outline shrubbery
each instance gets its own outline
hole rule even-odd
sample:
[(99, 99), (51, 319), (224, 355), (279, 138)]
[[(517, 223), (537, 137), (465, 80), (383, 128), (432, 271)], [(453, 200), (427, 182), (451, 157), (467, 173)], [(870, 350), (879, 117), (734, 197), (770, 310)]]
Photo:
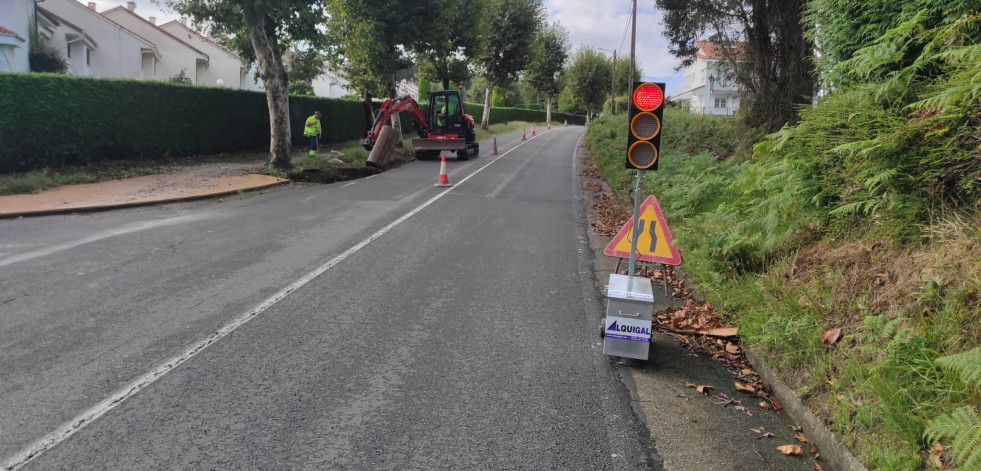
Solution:
[[(0, 171), (26, 170), (64, 163), (72, 164), (101, 159), (151, 158), (260, 149), (269, 144), (269, 121), (265, 94), (256, 92), (145, 81), (99, 79), (83, 77), (41, 74), (0, 74), (0, 143)], [(361, 103), (357, 101), (309, 97), (291, 97), (291, 125), (294, 142), (301, 143), (303, 122), (316, 109), (322, 110), (328, 140), (341, 141), (361, 137), (364, 132), (364, 119), (350, 119), (363, 114)]]

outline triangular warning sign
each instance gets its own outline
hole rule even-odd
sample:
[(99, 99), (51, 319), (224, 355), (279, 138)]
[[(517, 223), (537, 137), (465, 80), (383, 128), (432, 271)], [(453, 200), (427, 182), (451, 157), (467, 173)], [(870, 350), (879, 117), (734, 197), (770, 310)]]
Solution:
[[(637, 242), (637, 260), (649, 262), (676, 265), (680, 265), (681, 261), (679, 253), (673, 243), (673, 239), (662, 212), (655, 197), (651, 195), (642, 204), (639, 211), (640, 226), (639, 228), (640, 236)], [(630, 258), (630, 253), (634, 220), (632, 216), (624, 226), (605, 249), (605, 255), (627, 259)]]

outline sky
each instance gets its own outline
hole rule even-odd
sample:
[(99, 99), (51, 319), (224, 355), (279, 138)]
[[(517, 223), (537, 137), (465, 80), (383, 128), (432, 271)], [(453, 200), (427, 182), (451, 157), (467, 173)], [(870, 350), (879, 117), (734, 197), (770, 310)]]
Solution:
[[(544, 0), (550, 23), (558, 21), (568, 30), (571, 47), (570, 56), (580, 47), (588, 47), (617, 50), (618, 58), (629, 56), (630, 35), (627, 29), (632, 0)], [(669, 96), (681, 92), (682, 74), (674, 70), (679, 61), (669, 53), (667, 40), (663, 35), (662, 14), (655, 9), (653, 0), (638, 0), (636, 59), (643, 72), (643, 80), (667, 83), (666, 91)], [(136, 0), (137, 5), (136, 12), (144, 17), (156, 16), (158, 25), (179, 18), (179, 14), (169, 10), (160, 0)], [(100, 12), (119, 5), (125, 5), (127, 0), (94, 0)], [(82, 0), (86, 3), (92, 0)]]

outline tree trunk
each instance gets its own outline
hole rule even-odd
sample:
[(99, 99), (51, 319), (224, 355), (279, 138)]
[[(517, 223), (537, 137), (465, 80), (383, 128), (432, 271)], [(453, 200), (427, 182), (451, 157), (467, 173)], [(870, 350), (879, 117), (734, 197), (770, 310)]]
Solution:
[(371, 93), (365, 93), (363, 97), (363, 103), (365, 122), (365, 129), (370, 130), (374, 123), (374, 111), (372, 105), (372, 97)]
[(448, 90), (449, 88), (449, 82), (450, 82), (449, 78), (445, 77), (442, 80), (442, 84), (443, 90)]
[(491, 88), (487, 87), (485, 90), (485, 100), (482, 119), (481, 124), (481, 128), (485, 130), (489, 130), (489, 123), (491, 104)]
[(291, 135), (289, 116), (288, 83), (287, 74), (282, 62), (275, 33), (275, 25), (269, 17), (256, 9), (248, 6), (250, 2), (244, 2), (243, 7), (244, 17), (248, 34), (255, 53), (260, 74), (265, 90), (270, 121), (270, 135), (269, 166), (280, 169), (288, 169), (292, 167), (290, 157)]
[(551, 119), (551, 97), (549, 97), (548, 99), (547, 97), (546, 114), (546, 120), (548, 124), (549, 125), (550, 125)]

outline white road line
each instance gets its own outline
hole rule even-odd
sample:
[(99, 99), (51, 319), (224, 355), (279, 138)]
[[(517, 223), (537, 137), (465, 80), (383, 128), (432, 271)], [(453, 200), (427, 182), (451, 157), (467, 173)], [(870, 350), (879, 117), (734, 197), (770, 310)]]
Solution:
[(355, 184), (359, 182), (355, 181), (354, 181), (349, 183), (348, 183), (342, 186), (341, 188), (345, 188), (347, 187)]
[[(259, 315), (264, 311), (298, 289), (341, 262), (446, 195), (456, 187), (449, 187), (406, 214), (373, 234), (363, 241), (343, 252), (267, 299), (251, 310), (239, 316), (204, 339), (190, 346), (178, 355), (168, 359), (154, 369), (130, 382), (104, 400), (83, 412), (33, 443), (7, 460), (0, 469), (4, 471), (13, 471), (19, 469), (40, 455), (56, 446), (162, 377)], [(523, 142), (489, 162), (461, 180), (457, 185), (461, 185), (478, 173), (531, 140), (535, 137)]]
[(165, 219), (132, 223), (116, 228), (96, 233), (76, 240), (65, 242), (28, 252), (0, 258), (0, 267), (5, 266), (58, 252), (104, 239), (127, 234), (170, 225), (191, 222), (208, 218), (214, 218), (211, 214), (202, 213), (197, 214), (178, 216)]

